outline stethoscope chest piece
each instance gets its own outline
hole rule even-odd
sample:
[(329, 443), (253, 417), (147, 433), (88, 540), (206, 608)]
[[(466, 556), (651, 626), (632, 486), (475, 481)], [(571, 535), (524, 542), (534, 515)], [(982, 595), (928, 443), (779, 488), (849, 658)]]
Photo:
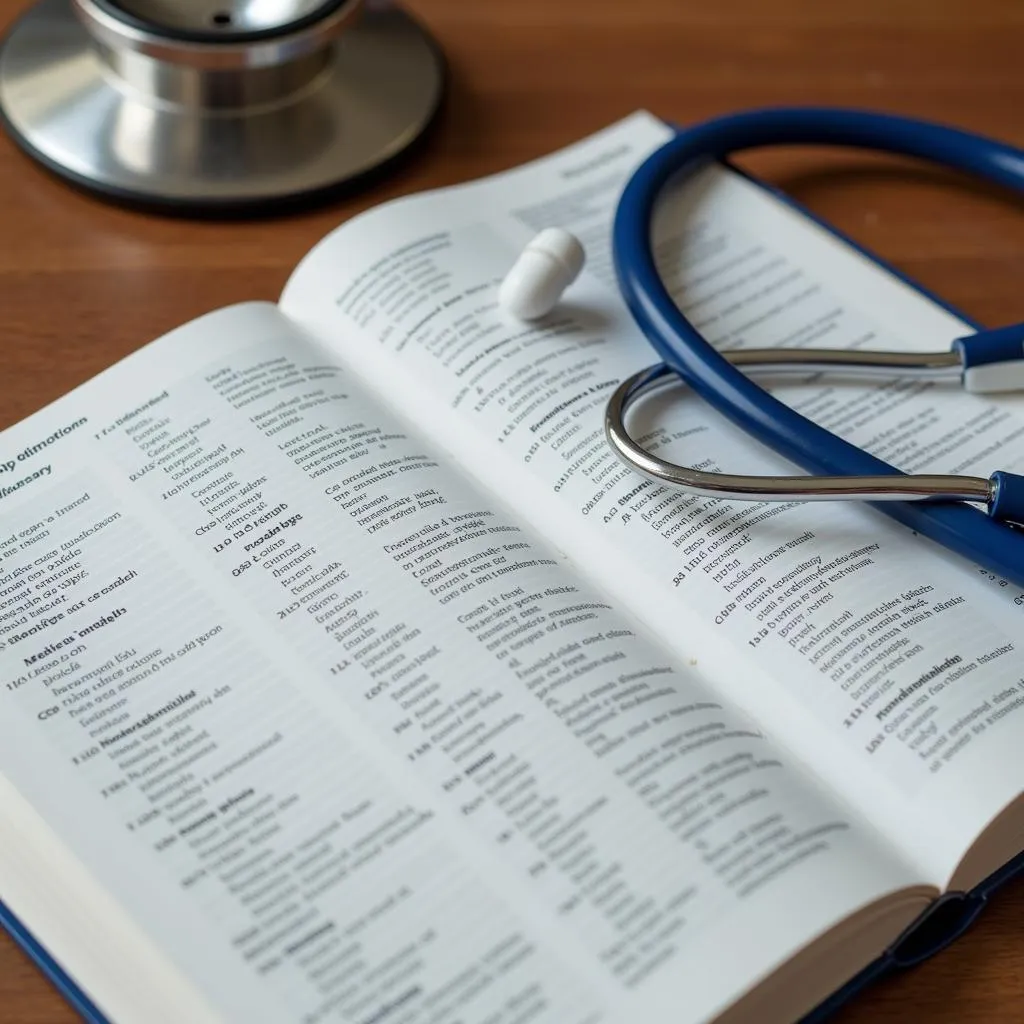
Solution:
[(444, 89), (444, 62), (440, 51), (423, 28), (397, 7), (360, 0), (41, 0), (14, 25), (0, 51), (0, 110), (9, 133), (25, 151), (63, 178), (111, 199), (184, 213), (250, 210), (315, 198), (391, 162), (425, 131), (439, 105)]

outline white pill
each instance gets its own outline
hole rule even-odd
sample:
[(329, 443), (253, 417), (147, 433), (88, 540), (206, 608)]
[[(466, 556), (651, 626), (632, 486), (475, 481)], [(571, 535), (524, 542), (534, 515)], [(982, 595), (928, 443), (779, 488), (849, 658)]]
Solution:
[(585, 262), (585, 252), (579, 240), (571, 233), (559, 228), (546, 228), (530, 241), (502, 282), (499, 294), (500, 306), (519, 319), (532, 320), (543, 316), (552, 310), (566, 289), (577, 277)]

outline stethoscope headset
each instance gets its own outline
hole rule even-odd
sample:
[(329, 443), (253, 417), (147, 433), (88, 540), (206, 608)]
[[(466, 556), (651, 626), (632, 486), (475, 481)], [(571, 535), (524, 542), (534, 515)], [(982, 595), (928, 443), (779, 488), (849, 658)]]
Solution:
[[(810, 144), (861, 148), (915, 157), (1024, 193), (1024, 152), (1001, 142), (939, 124), (871, 112), (823, 108), (785, 108), (741, 112), (682, 129), (638, 167), (623, 191), (615, 216), (613, 234), (614, 264), (622, 295), (639, 328), (664, 362), (628, 378), (608, 400), (605, 434), (619, 457), (647, 478), (702, 495), (739, 500), (798, 501), (865, 500), (904, 525), (1022, 588), (1024, 581), (1024, 476), (998, 470), (988, 478), (941, 475), (908, 475), (796, 412), (747, 376), (750, 371), (841, 372), (852, 377), (912, 375), (934, 380), (959, 380), (969, 391), (986, 392), (1024, 389), (1024, 324), (978, 332), (955, 341), (945, 352), (913, 353), (792, 349), (717, 351), (678, 307), (658, 273), (650, 235), (656, 204), (663, 187), (731, 154), (770, 145)], [(680, 381), (749, 434), (813, 475), (764, 477), (709, 473), (667, 462), (644, 450), (630, 435), (624, 420), (631, 405), (654, 388)]]

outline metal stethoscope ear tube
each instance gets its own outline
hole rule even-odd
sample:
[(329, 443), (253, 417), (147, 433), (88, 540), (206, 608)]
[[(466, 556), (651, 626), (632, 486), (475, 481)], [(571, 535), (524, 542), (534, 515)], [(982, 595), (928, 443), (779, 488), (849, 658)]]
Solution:
[[(668, 462), (649, 452), (631, 436), (624, 422), (629, 409), (642, 397), (671, 384), (681, 385), (682, 381), (666, 364), (657, 364), (630, 377), (617, 388), (608, 401), (605, 417), (605, 436), (617, 455), (627, 465), (650, 480), (706, 497), (748, 501), (967, 501), (986, 505), (992, 516), (1017, 523), (1024, 522), (1021, 511), (1011, 500), (1005, 510), (1000, 508), (1000, 493), (1009, 474), (996, 473), (990, 478), (939, 474), (917, 475), (889, 474), (838, 476), (760, 476), (708, 472)], [(727, 361), (749, 373), (804, 374), (826, 372), (851, 379), (909, 377), (931, 381), (960, 382), (965, 369), (959, 352), (907, 353), (884, 351), (845, 351), (814, 349), (758, 349), (722, 352)]]

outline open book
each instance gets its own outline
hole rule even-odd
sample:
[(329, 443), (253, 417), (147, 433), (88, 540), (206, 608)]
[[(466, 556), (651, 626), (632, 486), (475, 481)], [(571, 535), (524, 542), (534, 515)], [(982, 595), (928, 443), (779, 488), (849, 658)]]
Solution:
[[(11, 929), (28, 931), (79, 990), (80, 1005), (119, 1024), (216, 1021), (387, 1024), (790, 1021), (806, 1013), (880, 957), (948, 895), (981, 886), (1024, 846), (1023, 596), (861, 506), (733, 504), (687, 497), (641, 479), (615, 461), (602, 436), (603, 403), (619, 380), (654, 360), (617, 297), (607, 251), (612, 208), (627, 174), (669, 131), (639, 114), (574, 147), (502, 176), (381, 206), (336, 230), (300, 263), (277, 306), (256, 303), (220, 310), (170, 333), (0, 436), (0, 894)], [(682, 304), (720, 345), (939, 346), (970, 327), (760, 186), (717, 166), (662, 201), (656, 231), (665, 274)], [(1022, 469), (1024, 406), (903, 382), (865, 390), (811, 379), (776, 391), (807, 413), (909, 470)], [(649, 447), (679, 461), (743, 471), (786, 471), (700, 403), (674, 393), (646, 401), (635, 420)], [(545, 321), (517, 324), (496, 307), (497, 284), (529, 237), (551, 223), (573, 229), (589, 248), (589, 268)]]

